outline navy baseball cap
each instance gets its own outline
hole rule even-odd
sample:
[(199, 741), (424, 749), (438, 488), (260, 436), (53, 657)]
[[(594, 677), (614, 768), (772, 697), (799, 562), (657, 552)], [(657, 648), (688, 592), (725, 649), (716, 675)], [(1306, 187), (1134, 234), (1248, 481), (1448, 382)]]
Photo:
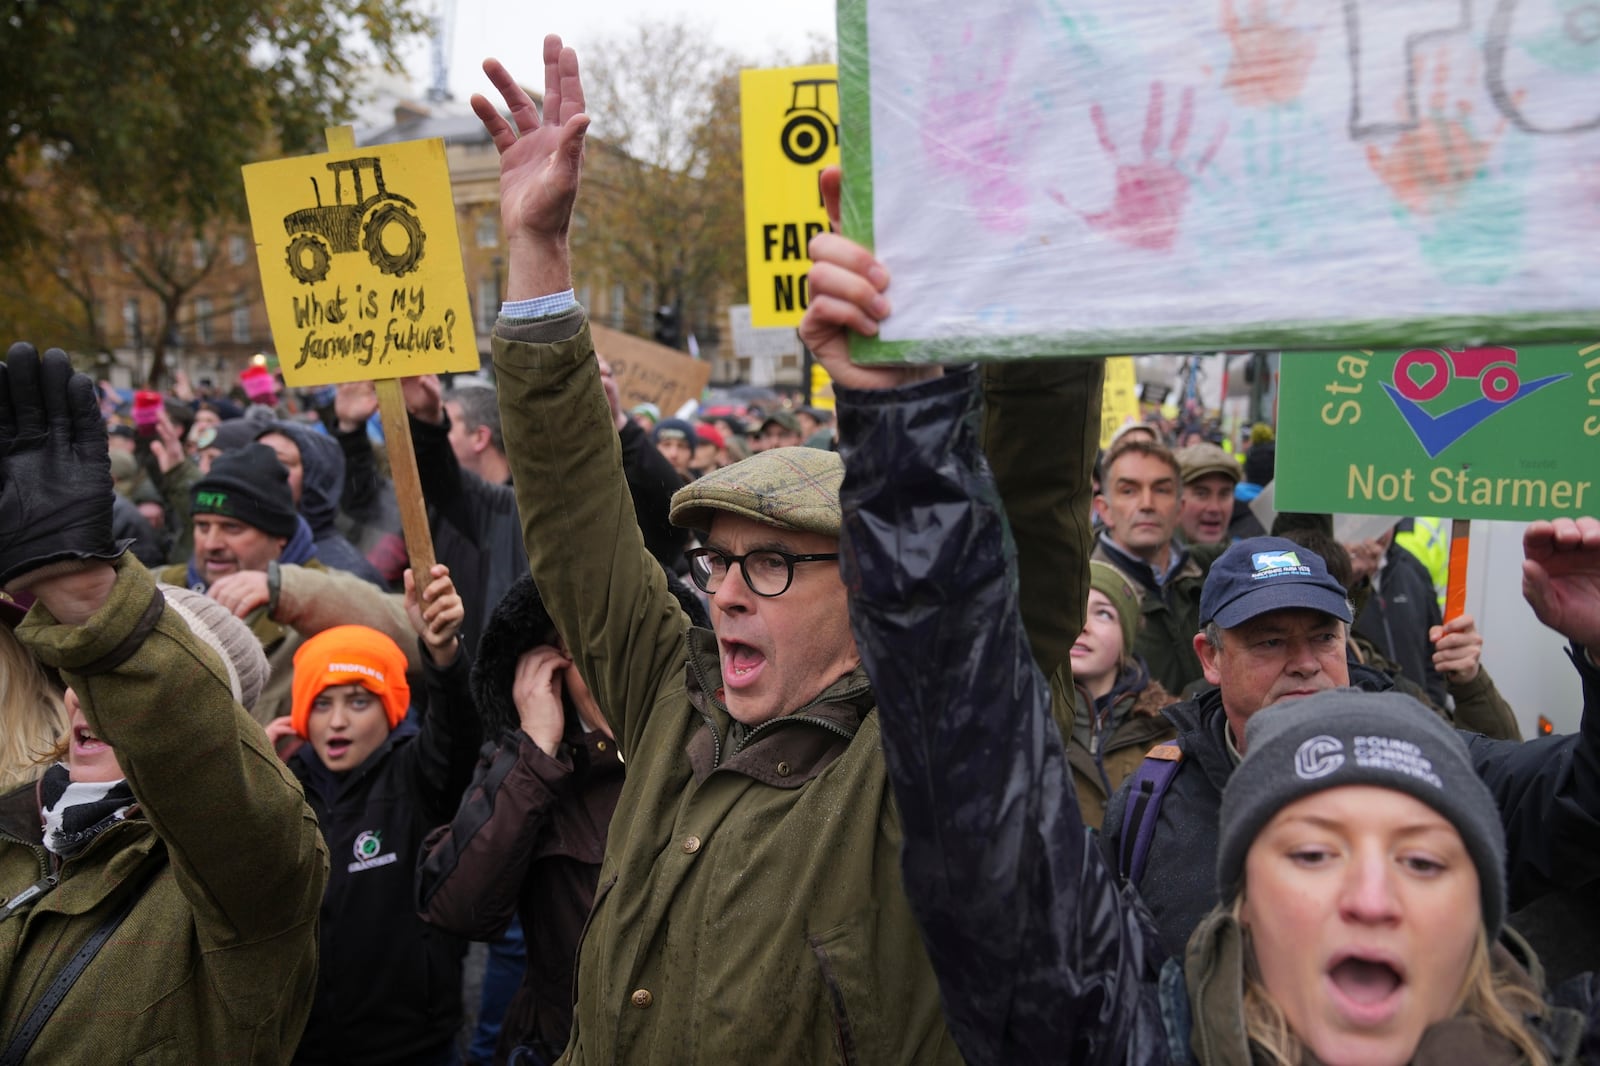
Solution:
[(1352, 617), (1346, 589), (1330, 575), (1322, 557), (1291, 541), (1277, 537), (1255, 537), (1236, 542), (1213, 563), (1203, 586), (1200, 605), (1200, 625), (1212, 622), (1227, 630), (1263, 613), (1284, 608), (1315, 609), (1350, 624)]

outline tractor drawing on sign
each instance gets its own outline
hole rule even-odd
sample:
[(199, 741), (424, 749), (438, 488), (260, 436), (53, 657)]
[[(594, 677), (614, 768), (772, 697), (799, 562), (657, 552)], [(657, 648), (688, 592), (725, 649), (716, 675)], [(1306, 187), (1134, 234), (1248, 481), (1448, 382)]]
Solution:
[(292, 275), (303, 284), (315, 284), (327, 276), (333, 255), (364, 251), (374, 266), (384, 274), (398, 277), (415, 270), (423, 255), (425, 235), (413, 201), (386, 190), (381, 163), (376, 156), (329, 162), (326, 167), (333, 175), (333, 203), (325, 203), (316, 178), (310, 178), (317, 205), (292, 212), (283, 219), (288, 236), (287, 262)]
[[(1454, 378), (1478, 379), (1481, 394), (1495, 404), (1504, 404), (1516, 396), (1521, 384), (1516, 369), (1517, 351), (1508, 347), (1487, 347), (1463, 350), (1424, 348), (1414, 348), (1404, 353), (1396, 362), (1393, 376), (1394, 386), (1403, 397), (1418, 403), (1425, 403), (1440, 396)], [(1419, 382), (1412, 372), (1425, 369), (1427, 373), (1425, 380)]]
[(833, 115), (823, 107), (823, 90), (831, 87), (837, 97), (837, 79), (798, 79), (792, 85), (791, 105), (785, 112), (785, 120), (780, 136), (780, 145), (786, 157), (796, 164), (804, 166), (817, 163), (838, 139), (838, 127)]

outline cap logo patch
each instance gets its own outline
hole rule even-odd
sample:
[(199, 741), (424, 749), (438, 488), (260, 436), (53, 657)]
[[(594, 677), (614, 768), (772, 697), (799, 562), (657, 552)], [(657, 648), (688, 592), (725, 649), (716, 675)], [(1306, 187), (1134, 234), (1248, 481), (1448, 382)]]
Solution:
[(1297, 750), (1294, 758), (1296, 775), (1305, 780), (1317, 780), (1338, 770), (1346, 761), (1343, 742), (1337, 738), (1326, 735), (1319, 735), (1304, 741)]
[(1289, 576), (1310, 576), (1311, 568), (1301, 563), (1296, 552), (1287, 550), (1277, 550), (1252, 553), (1251, 558), (1254, 572), (1251, 580), (1261, 580)]
[(224, 492), (201, 491), (196, 493), (196, 505), (201, 508), (221, 510), (227, 508), (228, 494)]
[(1442, 779), (1433, 771), (1431, 760), (1424, 756), (1420, 747), (1411, 742), (1388, 737), (1372, 736), (1355, 736), (1353, 740), (1356, 766), (1400, 774), (1424, 781), (1436, 788), (1443, 789)]

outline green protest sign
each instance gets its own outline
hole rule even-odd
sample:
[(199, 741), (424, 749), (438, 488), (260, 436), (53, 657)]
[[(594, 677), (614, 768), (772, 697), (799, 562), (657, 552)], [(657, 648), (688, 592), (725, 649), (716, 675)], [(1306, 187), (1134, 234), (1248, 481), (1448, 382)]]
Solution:
[(1521, 520), (1600, 513), (1600, 343), (1462, 349), (1438, 348), (1286, 354), (1281, 370), (1275, 499), (1280, 510), (1406, 515), (1438, 514), (1450, 517)]

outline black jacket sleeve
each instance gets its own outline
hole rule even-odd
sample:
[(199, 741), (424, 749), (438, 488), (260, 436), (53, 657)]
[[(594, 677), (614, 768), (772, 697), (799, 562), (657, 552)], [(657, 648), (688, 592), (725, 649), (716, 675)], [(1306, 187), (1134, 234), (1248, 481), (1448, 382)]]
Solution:
[(419, 646), (429, 706), (416, 741), (401, 749), (401, 756), (408, 760), (412, 791), (425, 815), (425, 822), (434, 826), (450, 820), (472, 776), (481, 739), (481, 723), (469, 689), (470, 660), (464, 648), (459, 646), (456, 659), (446, 668), (437, 667), (419, 638)]
[(1578, 887), (1600, 878), (1600, 671), (1587, 661), (1580, 648), (1570, 654), (1582, 680), (1584, 705), (1578, 733), (1519, 742), (1500, 740), (1464, 733), (1475, 768), (1489, 788), (1501, 812), (1506, 834), (1508, 905), (1514, 911), (1555, 890)]
[(896, 390), (866, 393), (837, 386), (844, 460), (842, 562), (855, 638), (877, 696), (886, 760), (903, 826), (903, 880), (938, 978), (947, 1022), (968, 1062), (976, 1064), (1031, 1062), (1114, 1063), (1160, 1061), (1165, 1048), (1157, 998), (1160, 956), (1154, 932), (1135, 895), (1123, 895), (1081, 822), (1047, 683), (1037, 667), (1020, 615), (1015, 553), (995, 483), (978, 449), (979, 410), (971, 371)]

